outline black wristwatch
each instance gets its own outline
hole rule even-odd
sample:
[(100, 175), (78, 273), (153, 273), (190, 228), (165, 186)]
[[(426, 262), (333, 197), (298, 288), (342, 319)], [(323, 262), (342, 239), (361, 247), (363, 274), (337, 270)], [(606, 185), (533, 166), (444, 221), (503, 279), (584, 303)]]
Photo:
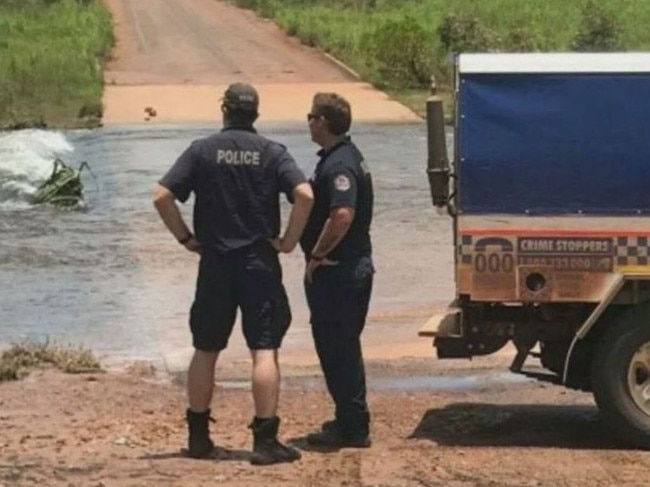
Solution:
[(178, 242), (182, 245), (184, 245), (188, 243), (194, 236), (190, 231), (187, 236), (181, 239), (178, 239)]

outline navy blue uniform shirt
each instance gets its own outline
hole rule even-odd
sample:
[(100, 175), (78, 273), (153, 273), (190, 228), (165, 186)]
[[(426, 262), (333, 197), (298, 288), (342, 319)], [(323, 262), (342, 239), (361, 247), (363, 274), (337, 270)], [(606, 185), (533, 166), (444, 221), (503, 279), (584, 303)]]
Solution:
[(257, 134), (254, 128), (225, 128), (219, 133), (193, 142), (161, 180), (160, 184), (170, 190), (180, 202), (184, 202), (195, 192), (194, 221), (194, 232), (203, 249), (222, 253), (241, 248), (261, 240), (278, 237), (280, 230), (279, 193), (285, 193), (291, 202), (293, 189), (299, 184), (306, 182), (306, 178), (284, 146)]
[(339, 207), (347, 207), (355, 209), (355, 216), (350, 228), (342, 240), (327, 257), (333, 260), (345, 260), (371, 255), (370, 227), (372, 218), (374, 198), (371, 175), (359, 150), (349, 137), (327, 151), (323, 150), (319, 151), (320, 160), (317, 165), (311, 183), (314, 194), (314, 206), (301, 240), (301, 247), (307, 256), (312, 252), (332, 209)]

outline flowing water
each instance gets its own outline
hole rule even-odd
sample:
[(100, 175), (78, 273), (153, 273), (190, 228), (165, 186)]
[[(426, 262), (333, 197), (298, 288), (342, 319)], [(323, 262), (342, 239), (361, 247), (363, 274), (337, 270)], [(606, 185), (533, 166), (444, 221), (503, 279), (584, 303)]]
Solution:
[[(0, 133), (0, 346), (25, 340), (50, 340), (89, 347), (110, 363), (141, 359), (170, 362), (190, 347), (187, 317), (196, 275), (196, 256), (183, 250), (163, 226), (151, 203), (152, 187), (191, 140), (212, 133), (213, 127), (184, 125), (121, 127), (69, 132), (27, 131)], [(355, 126), (354, 139), (364, 153), (373, 174), (376, 190), (376, 211), (372, 232), (377, 270), (370, 320), (390, 321), (421, 320), (425, 312), (446, 304), (453, 296), (453, 253), (450, 218), (438, 215), (431, 205), (425, 173), (426, 131), (424, 124), (391, 126)], [(55, 155), (76, 166), (87, 160), (94, 175), (83, 172), (87, 205), (80, 211), (62, 211), (46, 206), (31, 206), (28, 200), (38, 185), (49, 176)], [(303, 267), (299, 251), (283, 257), (286, 284), (294, 312), (294, 320), (286, 343), (303, 344), (310, 340), (301, 282)], [(310, 141), (304, 124), (260, 125), (260, 132), (287, 145), (308, 176), (314, 169), (317, 147)], [(191, 201), (182, 208), (190, 223)]]

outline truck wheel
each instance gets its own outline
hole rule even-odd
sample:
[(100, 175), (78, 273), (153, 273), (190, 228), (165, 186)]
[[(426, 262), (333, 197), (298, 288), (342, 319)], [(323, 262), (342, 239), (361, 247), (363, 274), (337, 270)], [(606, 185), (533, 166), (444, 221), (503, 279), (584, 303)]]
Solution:
[(592, 385), (596, 402), (603, 418), (616, 434), (638, 447), (650, 449), (650, 302), (637, 306), (621, 316), (616, 324), (601, 337), (597, 345), (592, 364)]

